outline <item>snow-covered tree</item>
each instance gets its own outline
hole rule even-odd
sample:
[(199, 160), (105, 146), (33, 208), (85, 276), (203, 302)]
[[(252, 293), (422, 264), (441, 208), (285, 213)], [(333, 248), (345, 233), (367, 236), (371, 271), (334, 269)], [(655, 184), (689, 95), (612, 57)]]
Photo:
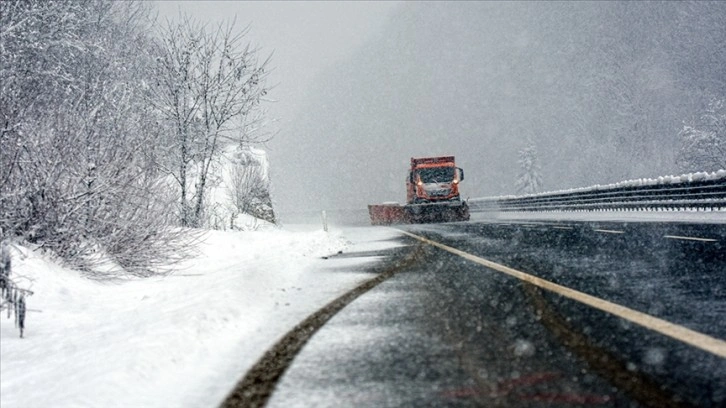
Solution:
[(165, 167), (177, 185), (180, 221), (183, 226), (202, 226), (206, 191), (212, 178), (210, 172), (223, 147), (232, 143), (242, 144), (254, 141), (254, 135), (248, 131), (246, 118), (253, 117), (267, 91), (265, 79), (268, 60), (259, 62), (256, 50), (242, 43), (245, 33), (235, 33), (231, 24), (210, 30), (188, 18), (183, 18), (179, 24), (169, 22), (160, 35), (159, 48), (161, 55), (157, 60), (156, 73), (157, 85), (154, 89), (153, 103), (163, 116), (171, 132), (168, 145), (172, 153)]
[(269, 173), (265, 161), (260, 159), (260, 156), (250, 149), (242, 149), (238, 155), (238, 159), (234, 162), (230, 171), (230, 183), (227, 193), (236, 213), (250, 215), (256, 218), (272, 223), (276, 221), (271, 199)]
[(685, 172), (706, 171), (715, 171), (726, 168), (726, 98), (712, 98), (701, 116), (690, 124), (685, 124), (679, 135), (681, 140), (681, 146), (677, 158), (679, 167)]
[(101, 258), (127, 272), (142, 275), (151, 274), (154, 261), (164, 263), (180, 252), (175, 244), (177, 235), (167, 228), (165, 195), (160, 187), (154, 161), (158, 128), (156, 114), (147, 104), (153, 52), (149, 35), (149, 8), (145, 3), (102, 0), (68, 1), (57, 2), (10, 0), (0, 2), (0, 200), (0, 233), (38, 244), (57, 253), (72, 265), (90, 272)]
[(528, 140), (526, 146), (519, 151), (519, 156), (518, 163), (520, 167), (520, 172), (516, 182), (517, 192), (523, 194), (530, 194), (539, 192), (542, 187), (542, 179), (540, 173), (541, 170), (538, 162), (537, 151), (534, 143), (530, 140)]

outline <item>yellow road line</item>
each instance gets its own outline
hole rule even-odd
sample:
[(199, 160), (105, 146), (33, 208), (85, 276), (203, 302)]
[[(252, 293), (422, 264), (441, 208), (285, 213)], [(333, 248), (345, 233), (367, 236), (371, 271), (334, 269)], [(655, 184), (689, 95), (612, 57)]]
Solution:
[(693, 346), (726, 359), (726, 341), (721, 340), (664, 320), (572, 289), (494, 262), (408, 232), (401, 231), (406, 235), (484, 266), (506, 274), (539, 287), (577, 301), (627, 320), (644, 327)]
[(707, 238), (691, 237), (679, 236), (669, 235), (665, 235), (664, 237), (669, 239), (688, 240), (704, 242), (716, 242), (719, 240), (715, 239)]
[(594, 231), (599, 232), (614, 234), (623, 234), (624, 232), (625, 231), (615, 230), (598, 229), (594, 229)]

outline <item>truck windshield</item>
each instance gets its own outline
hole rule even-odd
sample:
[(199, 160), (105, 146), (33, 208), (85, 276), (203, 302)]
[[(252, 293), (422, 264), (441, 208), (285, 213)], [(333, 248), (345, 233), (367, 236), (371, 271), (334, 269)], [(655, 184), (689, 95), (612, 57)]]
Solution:
[(421, 179), (423, 183), (450, 182), (453, 180), (455, 172), (455, 167), (439, 167), (437, 168), (430, 168), (422, 169), (418, 170), (418, 174)]

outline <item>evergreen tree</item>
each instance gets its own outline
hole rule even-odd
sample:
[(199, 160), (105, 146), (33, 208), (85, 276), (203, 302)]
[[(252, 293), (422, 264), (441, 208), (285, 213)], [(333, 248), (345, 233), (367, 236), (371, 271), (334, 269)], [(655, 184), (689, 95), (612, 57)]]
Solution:
[(678, 154), (677, 163), (682, 170), (687, 172), (704, 171), (715, 171), (726, 168), (726, 103), (724, 99), (712, 98), (703, 114), (692, 124), (685, 124), (679, 135), (681, 139), (681, 147)]
[(536, 148), (532, 140), (528, 140), (526, 146), (519, 151), (519, 158), (518, 162), (520, 166), (520, 173), (517, 179), (516, 184), (517, 192), (521, 194), (531, 194), (536, 193), (542, 189), (542, 180), (540, 174), (541, 170), (538, 161)]

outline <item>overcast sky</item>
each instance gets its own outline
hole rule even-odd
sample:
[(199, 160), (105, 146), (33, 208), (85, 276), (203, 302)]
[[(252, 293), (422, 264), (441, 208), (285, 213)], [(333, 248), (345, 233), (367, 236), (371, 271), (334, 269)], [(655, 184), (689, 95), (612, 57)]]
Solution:
[(298, 2), (266, 1), (245, 2), (237, 1), (164, 1), (156, 3), (160, 19), (175, 18), (182, 13), (192, 16), (202, 22), (225, 22), (235, 19), (240, 29), (250, 26), (248, 40), (261, 49), (264, 56), (273, 55), (271, 65), (274, 70), (269, 79), (271, 85), (276, 86), (270, 95), (276, 102), (270, 106), (271, 116), (280, 121), (277, 126), (283, 128), (298, 110), (302, 95), (313, 77), (326, 67), (350, 56), (354, 49), (370, 39), (374, 38), (398, 2), (390, 1), (381, 2), (307, 1)]
[(163, 2), (157, 3), (161, 19), (177, 17), (180, 12), (210, 24), (236, 19), (239, 30), (249, 27), (248, 41), (262, 50), (262, 57), (273, 53), (269, 83), (274, 86), (268, 117), (277, 121), (267, 129), (278, 133), (267, 146), (271, 162), (272, 194), (278, 211), (316, 209), (364, 209), (368, 203), (405, 200), (404, 176), (410, 156), (456, 155), (458, 164), (467, 171), (465, 198), (517, 193), (518, 152), (531, 141), (535, 146), (545, 189), (565, 189), (675, 173), (680, 131), (688, 118), (696, 117), (712, 92), (723, 94), (723, 2), (663, 2), (299, 2)]

